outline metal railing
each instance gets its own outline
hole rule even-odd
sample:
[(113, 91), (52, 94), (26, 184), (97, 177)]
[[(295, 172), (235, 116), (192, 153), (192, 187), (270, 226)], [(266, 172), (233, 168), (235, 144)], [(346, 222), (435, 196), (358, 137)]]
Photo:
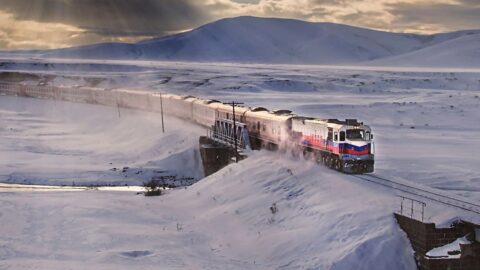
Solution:
[(245, 123), (235, 122), (235, 131), (234, 128), (233, 121), (228, 119), (216, 119), (213, 128), (207, 131), (207, 136), (211, 139), (222, 144), (229, 146), (234, 147), (236, 142), (239, 149), (249, 149), (250, 145), (248, 131)]
[[(423, 223), (424, 219), (424, 215), (425, 211), (426, 203), (415, 199), (402, 196), (398, 196), (400, 199), (401, 197), (399, 214), (405, 216), (409, 217), (413, 219), (421, 220)], [(420, 218), (418, 217), (420, 214)]]

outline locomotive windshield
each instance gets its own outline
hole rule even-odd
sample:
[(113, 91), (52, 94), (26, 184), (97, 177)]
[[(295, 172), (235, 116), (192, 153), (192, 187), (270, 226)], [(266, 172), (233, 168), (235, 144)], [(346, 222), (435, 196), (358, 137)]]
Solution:
[(347, 129), (346, 132), (346, 138), (349, 140), (357, 140), (368, 141), (369, 139), (365, 131), (360, 129)]

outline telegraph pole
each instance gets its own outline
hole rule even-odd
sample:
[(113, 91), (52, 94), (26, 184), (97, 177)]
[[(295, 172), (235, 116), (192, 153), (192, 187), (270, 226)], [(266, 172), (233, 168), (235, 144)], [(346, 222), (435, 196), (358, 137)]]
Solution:
[(237, 133), (236, 126), (235, 111), (235, 107), (236, 105), (240, 105), (244, 104), (244, 103), (232, 101), (233, 102), (228, 103), (224, 103), (222, 104), (230, 105), (232, 106), (233, 116), (233, 130), (234, 138), (235, 156), (235, 161), (237, 164), (238, 160), (237, 143)]
[(52, 79), (52, 84), (51, 88), (53, 93), (54, 99), (54, 105), (56, 108), (57, 102), (56, 104), (57, 96), (57, 95), (54, 84), (54, 82)]
[(120, 109), (119, 103), (118, 100), (118, 92), (115, 90), (111, 90), (114, 91), (115, 91), (115, 96), (117, 108), (118, 113), (118, 117), (121, 118)]
[(160, 91), (160, 103), (161, 113), (162, 129), (162, 133), (165, 133), (164, 122), (163, 107), (163, 101), (162, 94)]

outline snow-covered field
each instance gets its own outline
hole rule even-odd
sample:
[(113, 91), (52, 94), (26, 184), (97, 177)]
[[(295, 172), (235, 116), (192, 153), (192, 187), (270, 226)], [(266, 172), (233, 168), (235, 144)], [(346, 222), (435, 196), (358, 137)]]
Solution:
[(198, 134), (205, 134), (204, 129), (194, 126), (185, 129), (177, 119), (167, 117), (165, 120), (167, 133), (163, 134), (159, 115), (155, 114), (100, 106), (43, 100), (1, 96), (0, 101), (0, 136), (2, 140), (0, 147), (2, 154), (0, 161), (0, 182), (12, 183), (70, 185), (140, 185), (154, 176), (176, 175), (180, 178), (185, 177), (192, 177), (198, 180), (204, 176), (199, 161), (197, 148)]
[[(22, 192), (2, 190), (0, 200), (0, 268), (25, 269), (33, 265), (50, 269), (123, 269), (387, 269), (413, 269), (414, 263), (408, 241), (395, 223), (392, 214), (400, 205), (393, 191), (278, 153), (260, 151), (238, 164), (232, 165), (186, 189), (170, 190), (164, 197), (148, 198), (127, 192), (97, 191), (65, 192)], [(28, 76), (3, 72), (2, 79), (31, 84), (42, 83), (65, 86), (86, 85), (106, 88), (117, 87), (188, 94), (206, 98), (242, 101), (251, 106), (263, 106), (273, 109), (290, 109), (299, 114), (331, 118), (357, 118), (372, 126), (376, 141), (376, 175), (408, 180), (480, 201), (480, 174), (477, 169), (479, 162), (480, 136), (480, 70), (389, 69), (349, 67), (249, 65), (159, 62), (96, 62), (70, 63), (65, 60), (52, 61), (46, 64), (39, 60), (3, 61), (3, 71), (30, 73)], [(160, 169), (195, 177), (202, 175), (195, 150), (198, 136), (205, 133), (203, 129), (171, 118), (167, 118), (167, 133), (162, 136), (159, 115), (121, 109), (119, 118), (117, 108), (0, 96), (0, 175), (2, 182), (64, 184), (121, 183), (138, 184)], [(444, 224), (458, 216), (478, 221), (477, 216), (427, 201), (426, 219)], [(112, 168), (130, 167), (125, 174)], [(269, 208), (275, 203), (278, 210), (274, 215)]]

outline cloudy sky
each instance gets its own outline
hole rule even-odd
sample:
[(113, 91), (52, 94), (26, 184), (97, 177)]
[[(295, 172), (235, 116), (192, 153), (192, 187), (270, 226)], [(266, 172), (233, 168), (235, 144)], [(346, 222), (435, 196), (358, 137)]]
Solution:
[(480, 0), (0, 0), (0, 49), (21, 49), (54, 48), (113, 41), (128, 42), (185, 31), (221, 18), (248, 15), (267, 17), (294, 18), (314, 22), (333, 22), (388, 31), (422, 33), (431, 33), (467, 29), (480, 29)]

